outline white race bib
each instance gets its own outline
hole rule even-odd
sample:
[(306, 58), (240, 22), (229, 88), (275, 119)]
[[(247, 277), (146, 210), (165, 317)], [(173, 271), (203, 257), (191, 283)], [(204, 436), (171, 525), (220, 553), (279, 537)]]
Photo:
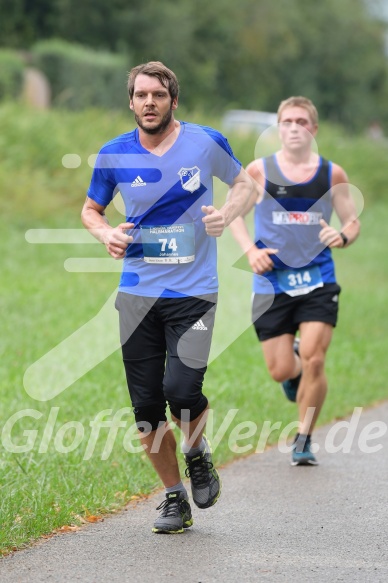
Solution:
[(173, 263), (188, 263), (194, 261), (195, 257), (195, 235), (193, 222), (186, 224), (178, 224), (163, 226), (140, 226), (144, 257), (144, 261), (148, 263), (170, 264)]
[(322, 276), (318, 265), (310, 268), (306, 268), (283, 270), (276, 271), (278, 283), (281, 290), (290, 296), (297, 296), (307, 294), (315, 289), (323, 286)]

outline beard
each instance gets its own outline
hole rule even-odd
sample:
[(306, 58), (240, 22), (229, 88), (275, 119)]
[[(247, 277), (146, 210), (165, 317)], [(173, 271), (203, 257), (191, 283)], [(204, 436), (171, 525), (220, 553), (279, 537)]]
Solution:
[(150, 128), (146, 126), (141, 122), (141, 118), (137, 115), (134, 115), (137, 125), (146, 133), (152, 135), (158, 134), (162, 134), (170, 124), (172, 117), (172, 107), (163, 117), (158, 125)]

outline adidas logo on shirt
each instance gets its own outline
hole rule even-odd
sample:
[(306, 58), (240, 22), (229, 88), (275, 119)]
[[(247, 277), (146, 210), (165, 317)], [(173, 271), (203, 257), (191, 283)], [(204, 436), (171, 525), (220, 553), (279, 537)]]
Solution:
[(208, 329), (204, 324), (202, 320), (201, 319), (197, 321), (192, 327), (193, 330), (208, 330)]
[(131, 187), (147, 186), (146, 185), (147, 183), (143, 181), (141, 177), (140, 176), (136, 176), (138, 177), (131, 183)]

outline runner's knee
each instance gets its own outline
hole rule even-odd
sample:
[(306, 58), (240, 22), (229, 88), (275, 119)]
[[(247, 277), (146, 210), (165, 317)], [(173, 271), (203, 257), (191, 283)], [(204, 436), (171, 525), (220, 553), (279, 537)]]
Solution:
[(324, 354), (316, 354), (306, 359), (302, 359), (302, 366), (304, 371), (314, 376), (318, 376), (322, 373), (324, 369), (325, 359)]
[(167, 421), (166, 412), (166, 404), (160, 403), (155, 404), (147, 406), (137, 407), (134, 408), (134, 413), (137, 426), (140, 432), (148, 432), (156, 430), (159, 426)]
[[(198, 417), (206, 408), (208, 403), (207, 398), (203, 395), (202, 390), (204, 375), (206, 369), (204, 367), (196, 369), (185, 366), (178, 358), (171, 358), (168, 364), (167, 371), (164, 380), (163, 390), (164, 396), (169, 405), (172, 415), (178, 419), (187, 420), (191, 421)], [(187, 419), (188, 413), (182, 413), (182, 411), (189, 411), (189, 419)]]
[(192, 421), (196, 419), (206, 408), (208, 404), (208, 399), (201, 393), (198, 399), (194, 403), (193, 400), (181, 401), (173, 400), (169, 399), (168, 403), (172, 414), (175, 418), (185, 421)]

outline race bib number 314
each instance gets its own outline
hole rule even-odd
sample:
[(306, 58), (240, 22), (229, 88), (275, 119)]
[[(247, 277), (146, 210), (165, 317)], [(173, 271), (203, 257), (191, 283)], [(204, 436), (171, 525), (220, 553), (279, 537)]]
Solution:
[(287, 270), (279, 270), (277, 273), (278, 284), (281, 290), (291, 296), (297, 296), (307, 294), (315, 289), (323, 286), (323, 283), (320, 270), (318, 266), (315, 266), (310, 268), (293, 269)]

